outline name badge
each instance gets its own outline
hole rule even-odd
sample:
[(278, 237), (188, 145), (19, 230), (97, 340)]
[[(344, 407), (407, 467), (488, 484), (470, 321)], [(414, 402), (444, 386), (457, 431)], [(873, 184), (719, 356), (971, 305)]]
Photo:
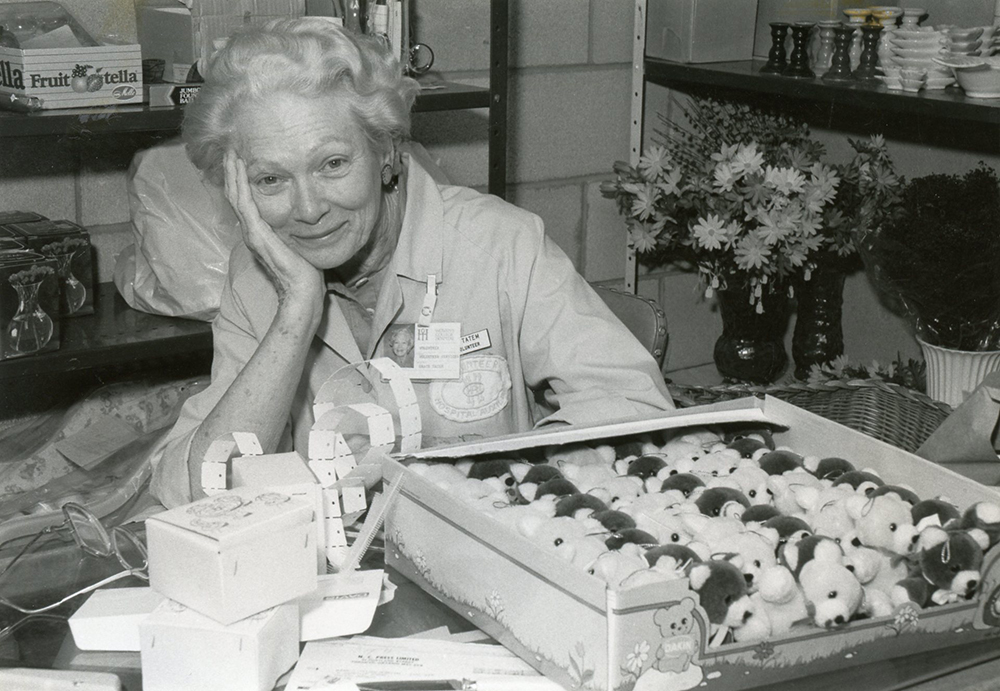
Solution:
[(434, 322), (426, 325), (414, 324), (413, 368), (403, 370), (413, 379), (459, 379), (460, 372), (461, 324), (456, 322)]
[(489, 348), (491, 345), (489, 334), (486, 328), (481, 331), (463, 336), (461, 340), (460, 354), (464, 355)]

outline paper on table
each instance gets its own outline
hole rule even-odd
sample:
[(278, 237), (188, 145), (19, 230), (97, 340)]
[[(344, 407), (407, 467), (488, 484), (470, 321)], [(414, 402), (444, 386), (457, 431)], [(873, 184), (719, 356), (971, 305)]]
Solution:
[(101, 415), (88, 426), (76, 433), (56, 443), (55, 448), (73, 463), (87, 470), (95, 466), (126, 445), (142, 436), (128, 423), (120, 418), (109, 415)]
[(493, 689), (509, 689), (549, 691), (562, 691), (561, 686), (542, 676), (525, 662), (500, 645), (456, 642), (409, 638), (388, 639), (359, 636), (348, 640), (316, 641), (307, 643), (284, 691), (316, 691), (343, 688), (343, 681), (358, 682), (384, 680), (449, 679), (469, 679), (477, 682), (477, 688), (486, 691)]

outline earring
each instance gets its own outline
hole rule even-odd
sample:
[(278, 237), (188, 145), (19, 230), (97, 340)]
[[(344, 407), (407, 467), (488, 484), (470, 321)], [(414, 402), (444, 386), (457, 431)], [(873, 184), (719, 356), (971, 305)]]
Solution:
[(392, 166), (387, 163), (382, 167), (380, 172), (381, 176), (381, 182), (384, 187), (388, 187), (392, 186), (394, 182), (393, 177), (393, 173)]

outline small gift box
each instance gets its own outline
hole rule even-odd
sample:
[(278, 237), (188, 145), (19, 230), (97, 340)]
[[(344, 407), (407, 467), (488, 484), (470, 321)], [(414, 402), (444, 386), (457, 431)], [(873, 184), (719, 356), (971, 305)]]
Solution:
[(317, 586), (315, 504), (269, 489), (245, 487), (231, 490), (152, 516), (146, 522), (150, 586), (162, 594), (223, 624), (229, 624), (313, 591)]
[(209, 688), (215, 691), (267, 691), (273, 688), (278, 678), (295, 664), (299, 651), (299, 614), (296, 602), (281, 605), (228, 625), (224, 625), (168, 599), (140, 623), (142, 686), (145, 691), (202, 691)]

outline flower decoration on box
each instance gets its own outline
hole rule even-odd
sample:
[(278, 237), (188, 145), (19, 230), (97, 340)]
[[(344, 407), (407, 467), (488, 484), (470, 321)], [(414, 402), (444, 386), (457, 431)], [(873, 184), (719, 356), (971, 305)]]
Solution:
[(617, 178), (602, 184), (602, 195), (615, 200), (628, 228), (629, 241), (643, 260), (653, 263), (673, 262), (696, 269), (705, 281), (709, 297), (716, 290), (747, 287), (749, 300), (758, 313), (763, 312), (766, 293), (787, 292), (791, 276), (810, 268), (811, 258), (823, 245), (824, 213), (835, 199), (839, 178), (834, 168), (821, 162), (822, 147), (810, 139), (806, 129), (792, 119), (758, 109), (706, 99), (694, 99), (683, 108), (689, 124), (685, 127), (664, 121), (672, 127), (658, 133), (657, 142), (645, 150), (635, 167), (620, 161), (614, 167)]

